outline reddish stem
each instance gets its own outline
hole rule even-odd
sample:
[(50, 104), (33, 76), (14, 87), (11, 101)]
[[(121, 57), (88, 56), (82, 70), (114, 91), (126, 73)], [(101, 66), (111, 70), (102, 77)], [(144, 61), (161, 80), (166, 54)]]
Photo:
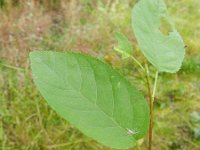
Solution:
[(150, 118), (149, 133), (149, 146), (148, 150), (152, 150), (152, 137), (153, 123), (153, 104), (151, 91), (150, 80), (148, 74), (148, 72), (146, 76), (147, 82), (148, 93), (149, 103), (150, 114)]

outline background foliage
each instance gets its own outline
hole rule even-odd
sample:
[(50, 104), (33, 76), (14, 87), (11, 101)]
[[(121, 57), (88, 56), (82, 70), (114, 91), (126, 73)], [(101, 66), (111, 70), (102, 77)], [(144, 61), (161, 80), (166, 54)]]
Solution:
[[(40, 50), (66, 51), (70, 50), (83, 52), (105, 60), (117, 69), (142, 91), (146, 94), (145, 84), (145, 80), (141, 77), (136, 65), (129, 60), (121, 61), (120, 57), (113, 49), (116, 43), (113, 32), (120, 31), (127, 35), (132, 43), (135, 50), (134, 55), (142, 62), (147, 62), (138, 49), (131, 27), (131, 10), (135, 2), (134, 0), (128, 0), (126, 4), (123, 0), (69, 0), (65, 1), (57, 0), (0, 0), (0, 96), (0, 149), (6, 150), (9, 149), (83, 149), (100, 150), (109, 149), (84, 136), (55, 113), (47, 104), (33, 85), (29, 64), (28, 55), (30, 51)], [(154, 123), (154, 149), (186, 149), (198, 150), (200, 146), (200, 81), (199, 77), (200, 73), (200, 46), (199, 42), (200, 36), (200, 0), (181, 0), (177, 1), (169, 0), (167, 2), (170, 13), (173, 18), (177, 28), (187, 45), (187, 55), (184, 61), (183, 66), (178, 74), (162, 74), (158, 81), (158, 91), (155, 102)], [(147, 145), (146, 140), (141, 140), (143, 150)], [(164, 32), (168, 32), (164, 24), (161, 28)]]

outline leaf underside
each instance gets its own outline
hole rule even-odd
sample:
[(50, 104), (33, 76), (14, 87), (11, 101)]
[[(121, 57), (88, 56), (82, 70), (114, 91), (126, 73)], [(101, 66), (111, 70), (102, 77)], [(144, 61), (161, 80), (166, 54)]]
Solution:
[(34, 81), (37, 87), (48, 103), (56, 112), (67, 120), (85, 134), (103, 144), (114, 148), (125, 149), (133, 146), (136, 144), (136, 140), (144, 136), (144, 134), (148, 131), (149, 119), (149, 111), (147, 103), (143, 96), (123, 77), (109, 66), (106, 64), (94, 58), (88, 56), (75, 53), (65, 53), (43, 51), (39, 52), (31, 52), (30, 57), (33, 76)]
[[(135, 6), (133, 10), (132, 17), (132, 26), (137, 40), (140, 48), (143, 53), (148, 60), (156, 67), (158, 71), (163, 72), (168, 72), (172, 73), (176, 72), (180, 69), (185, 53), (184, 43), (181, 37), (175, 28), (172, 21), (170, 20), (164, 0), (140, 0)], [(160, 31), (161, 21), (163, 19), (167, 20), (172, 29), (168, 36), (164, 34)]]

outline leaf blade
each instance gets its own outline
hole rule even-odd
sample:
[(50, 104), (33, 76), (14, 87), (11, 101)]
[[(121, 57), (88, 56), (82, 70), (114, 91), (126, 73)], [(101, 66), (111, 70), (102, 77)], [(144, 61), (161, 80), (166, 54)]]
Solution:
[[(135, 6), (133, 9), (132, 16), (132, 26), (137, 40), (140, 48), (142, 52), (151, 64), (152, 64), (156, 67), (158, 71), (163, 72), (168, 72), (172, 73), (176, 72), (180, 69), (185, 53), (184, 43), (181, 36), (180, 35), (175, 28), (168, 14), (166, 6), (163, 0), (140, 0)], [(173, 31), (168, 34), (170, 35), (165, 35), (159, 30), (161, 21), (162, 18), (166, 19)]]
[[(78, 128), (80, 130), (87, 135), (104, 144), (116, 148), (126, 148), (134, 146), (136, 144), (136, 140), (142, 137), (148, 131), (149, 116), (148, 107), (146, 102), (142, 95), (127, 81), (109, 66), (93, 58), (74, 53), (41, 52), (32, 52), (30, 55), (34, 82), (43, 96), (44, 96), (48, 103), (56, 112)], [(133, 130), (137, 130), (138, 133), (133, 135), (128, 134), (128, 129)]]

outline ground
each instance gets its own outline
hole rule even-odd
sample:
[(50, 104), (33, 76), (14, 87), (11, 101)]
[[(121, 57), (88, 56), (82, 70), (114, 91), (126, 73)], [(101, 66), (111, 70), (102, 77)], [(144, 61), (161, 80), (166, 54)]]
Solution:
[[(64, 51), (77, 51), (88, 54), (103, 60), (110, 64), (134, 84), (138, 88), (143, 92), (147, 93), (145, 82), (136, 64), (129, 59), (123, 60), (120, 57), (112, 48), (117, 44), (113, 34), (116, 31), (120, 31), (127, 35), (133, 44), (134, 50), (133, 54), (143, 65), (146, 61), (139, 49), (131, 28), (131, 10), (135, 3), (135, 0), (129, 0), (125, 2), (122, 0), (78, 0), (58, 1), (50, 0), (31, 1), (21, 0), (0, 0), (0, 88), (0, 149), (5, 150), (53, 149), (60, 150), (64, 149), (81, 150), (109, 150), (109, 148), (97, 143), (84, 135), (66, 121), (60, 117), (49, 107), (36, 88), (32, 80), (29, 60), (28, 56), (30, 51), (41, 50)], [(154, 123), (153, 146), (153, 150), (196, 150), (200, 149), (200, 47), (200, 0), (180, 0), (178, 1), (168, 0), (167, 3), (169, 10), (178, 30), (183, 37), (187, 48), (185, 58), (181, 70), (176, 74), (172, 74), (160, 73), (158, 81), (158, 90), (154, 104)], [(146, 136), (135, 149), (146, 149), (148, 137)], [(155, 69), (149, 64), (152, 75), (152, 82), (154, 78)]]

